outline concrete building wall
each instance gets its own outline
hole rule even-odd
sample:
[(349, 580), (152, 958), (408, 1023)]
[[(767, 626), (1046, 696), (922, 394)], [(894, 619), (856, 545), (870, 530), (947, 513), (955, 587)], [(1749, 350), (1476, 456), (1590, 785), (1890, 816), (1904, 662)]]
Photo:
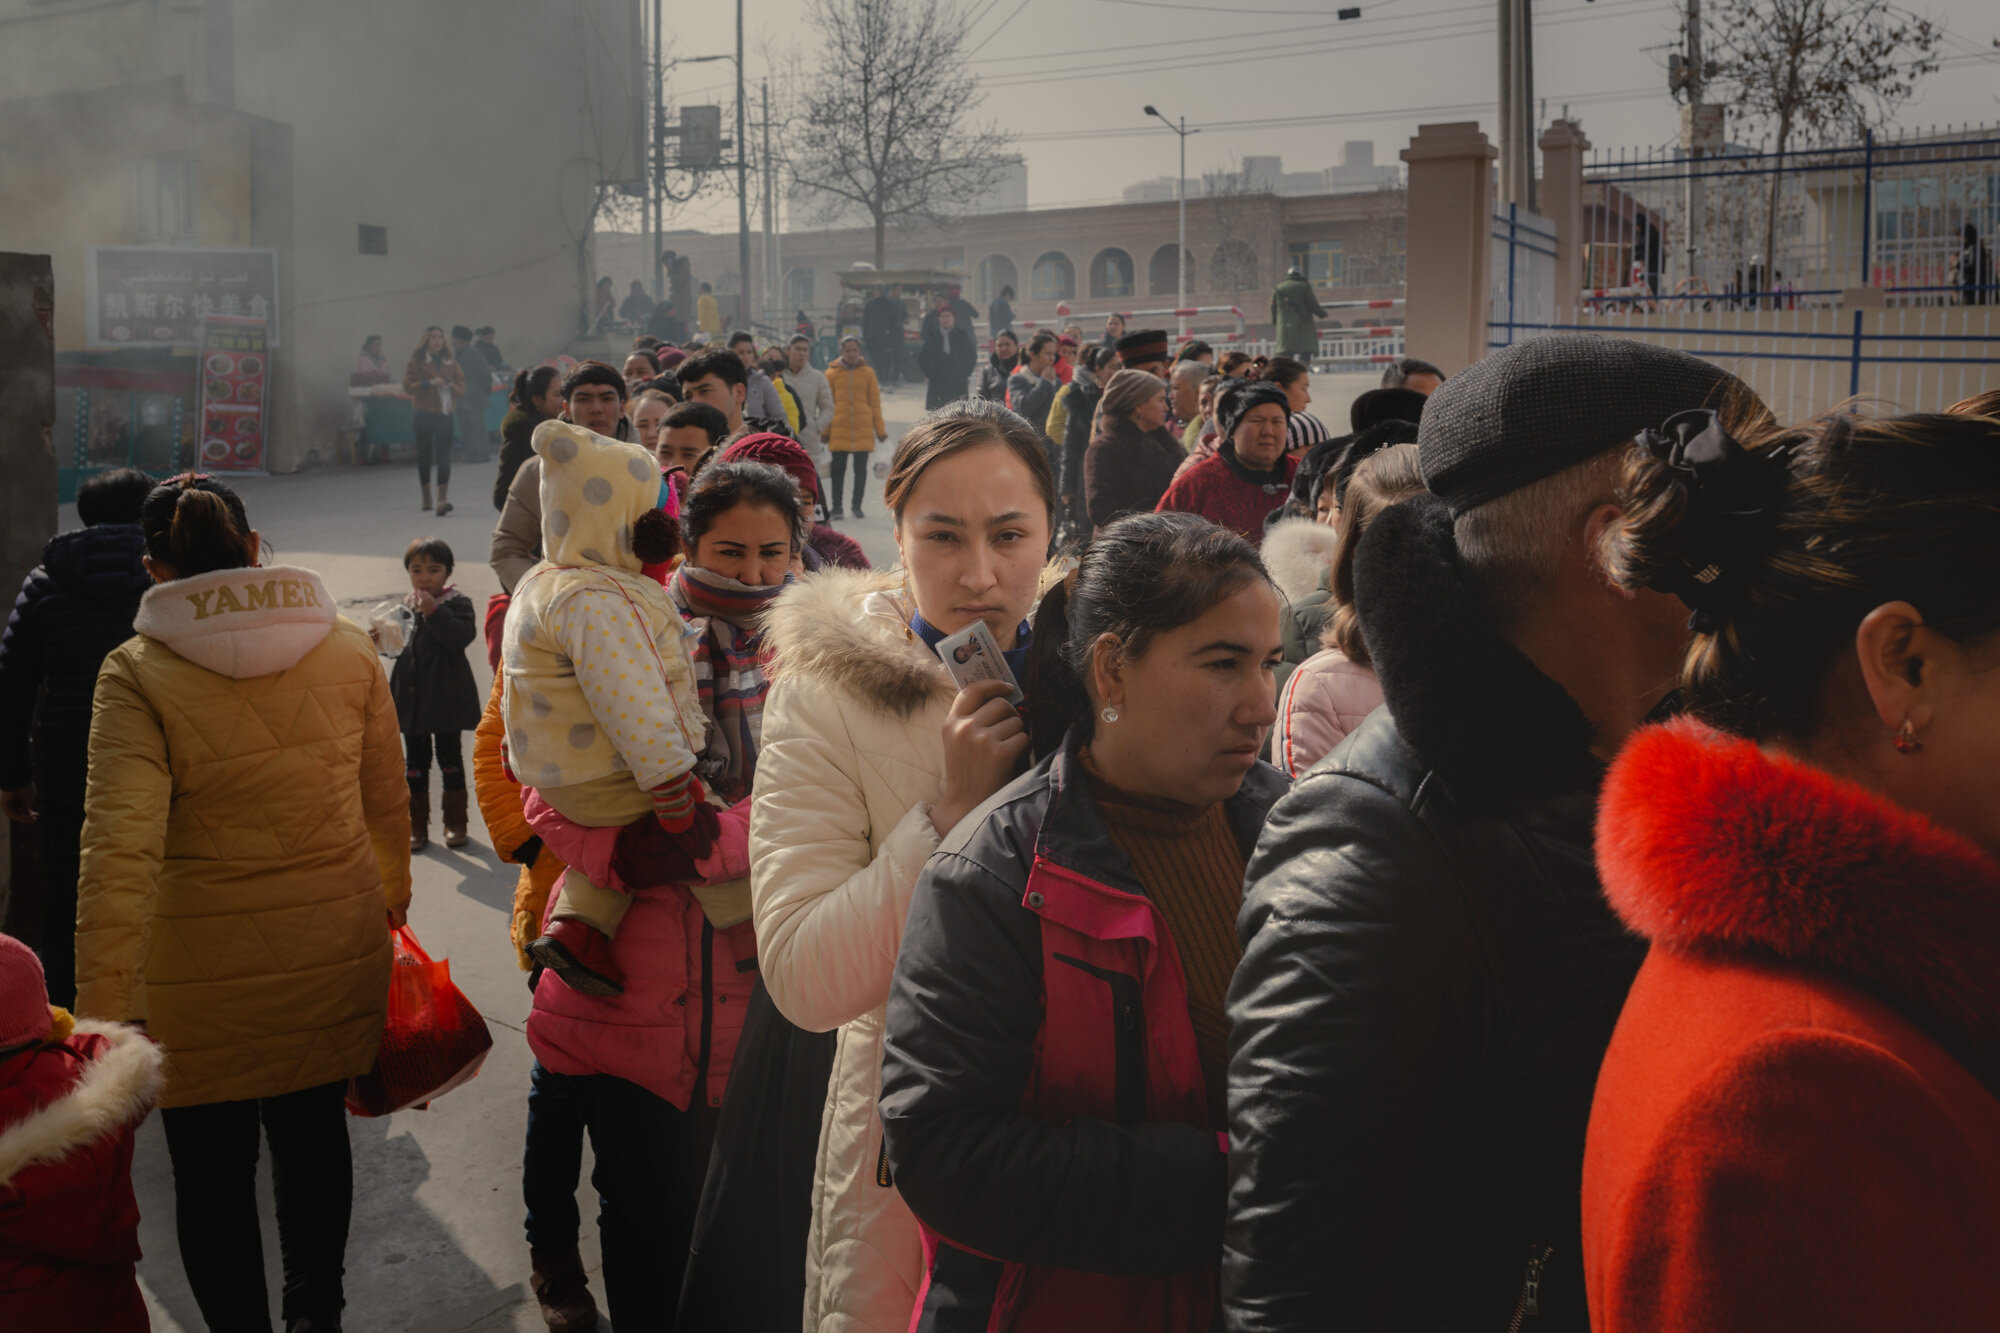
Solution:
[[(638, 178), (638, 0), (586, 0), (556, 10), (532, 0), (490, 0), (476, 7), (362, 0), (315, 6), (272, 0), (211, 0), (176, 7), (145, 0), (58, 8), (28, 0), (0, 0), (0, 249), (40, 250), (55, 256), (58, 351), (82, 352), (85, 246), (133, 243), (137, 164), (159, 154), (190, 153), (199, 159), (200, 227), (180, 244), (277, 248), (281, 345), (273, 357), (268, 466), (291, 471), (313, 454), (327, 460), (350, 412), (345, 383), (362, 339), (379, 332), (398, 368), (429, 323), (493, 324), (511, 361), (530, 362), (560, 350), (580, 327), (591, 270), (587, 241), (597, 183)], [(359, 254), (361, 224), (387, 228), (387, 255)]]

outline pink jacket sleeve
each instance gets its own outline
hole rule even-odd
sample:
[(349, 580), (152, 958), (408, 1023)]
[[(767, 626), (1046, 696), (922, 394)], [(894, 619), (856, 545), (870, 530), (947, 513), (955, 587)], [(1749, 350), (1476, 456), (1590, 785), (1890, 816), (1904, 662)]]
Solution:
[[(567, 865), (575, 866), (594, 883), (610, 886), (618, 884), (612, 868), (621, 827), (589, 827), (573, 823), (542, 799), (533, 787), (521, 788), (523, 814), (546, 848)], [(695, 862), (703, 877), (701, 883), (720, 883), (748, 876), (750, 867), (747, 845), (750, 801), (747, 797), (733, 806), (718, 812), (719, 831), (709, 855)]]

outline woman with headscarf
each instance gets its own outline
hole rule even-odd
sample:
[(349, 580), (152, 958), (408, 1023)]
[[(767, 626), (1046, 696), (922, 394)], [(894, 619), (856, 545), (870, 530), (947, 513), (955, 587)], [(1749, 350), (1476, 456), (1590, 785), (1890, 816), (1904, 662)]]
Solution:
[(1219, 445), (1215, 454), (1182, 472), (1167, 489), (1157, 507), (1162, 511), (1193, 512), (1237, 533), (1256, 546), (1261, 545), (1266, 517), (1285, 504), (1299, 461), (1285, 453), (1290, 410), (1285, 391), (1273, 382), (1237, 381), (1225, 385), (1215, 394)]
[(1152, 512), (1166, 492), (1184, 455), (1172, 433), (1167, 430), (1167, 384), (1156, 376), (1137, 370), (1120, 370), (1111, 375), (1099, 404), (1091, 439), (1083, 459), (1084, 507), (1092, 529), (1100, 529), (1125, 514)]

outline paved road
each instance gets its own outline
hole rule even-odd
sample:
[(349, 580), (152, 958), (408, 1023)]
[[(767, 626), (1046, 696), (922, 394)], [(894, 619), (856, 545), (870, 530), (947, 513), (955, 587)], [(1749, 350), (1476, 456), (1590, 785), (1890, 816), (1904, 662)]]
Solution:
[[(347, 1256), (347, 1328), (362, 1333), (534, 1332), (544, 1327), (528, 1289), (529, 1255), (522, 1232), (519, 1169), (530, 1058), (522, 1031), (530, 999), (507, 939), (515, 868), (498, 863), (475, 814), (470, 845), (454, 851), (435, 841), (415, 862), (410, 923), (431, 954), (449, 959), (454, 979), (488, 1019), (496, 1043), (479, 1078), (425, 1110), (348, 1122), (355, 1172), (354, 1216)], [(347, 469), (236, 482), (252, 522), (275, 549), (274, 559), (317, 569), (351, 616), (408, 591), (400, 552), (417, 535), (441, 535), (459, 557), (454, 581), (480, 607), (499, 586), (484, 561), (494, 513), (490, 504), (494, 464), (459, 466), (451, 485), (456, 511), (440, 520), (418, 510), (414, 469), (401, 467)], [(133, 1174), (142, 1210), (140, 1276), (156, 1330), (167, 1333), (204, 1328), (182, 1273), (174, 1233), (171, 1171), (157, 1116), (141, 1129)], [(870, 472), (868, 519), (841, 523), (880, 567), (893, 564), (896, 552), (878, 478)], [(885, 397), (892, 443), (922, 411), (922, 389), (902, 386)], [(275, 1306), (281, 1273), (267, 1167), (260, 1182), (265, 1223), (266, 1279)], [(586, 1184), (580, 1191), (585, 1260), (601, 1303), (594, 1201)], [(1344, 420), (1346, 403), (1363, 385), (1328, 376), (1326, 420)], [(483, 697), (491, 678), (482, 652), (474, 662)], [(73, 506), (60, 517), (64, 529), (78, 526)]]

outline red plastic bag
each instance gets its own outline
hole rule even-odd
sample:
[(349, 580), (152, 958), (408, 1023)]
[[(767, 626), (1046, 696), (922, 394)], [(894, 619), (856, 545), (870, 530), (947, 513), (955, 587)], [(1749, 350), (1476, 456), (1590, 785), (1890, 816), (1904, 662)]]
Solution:
[(448, 962), (431, 960), (407, 926), (394, 931), (394, 955), (384, 1031), (374, 1066), (365, 1074), (350, 1079), (345, 1101), (349, 1113), (371, 1118), (429, 1102), (475, 1077), (493, 1043), (484, 1018), (450, 980)]

